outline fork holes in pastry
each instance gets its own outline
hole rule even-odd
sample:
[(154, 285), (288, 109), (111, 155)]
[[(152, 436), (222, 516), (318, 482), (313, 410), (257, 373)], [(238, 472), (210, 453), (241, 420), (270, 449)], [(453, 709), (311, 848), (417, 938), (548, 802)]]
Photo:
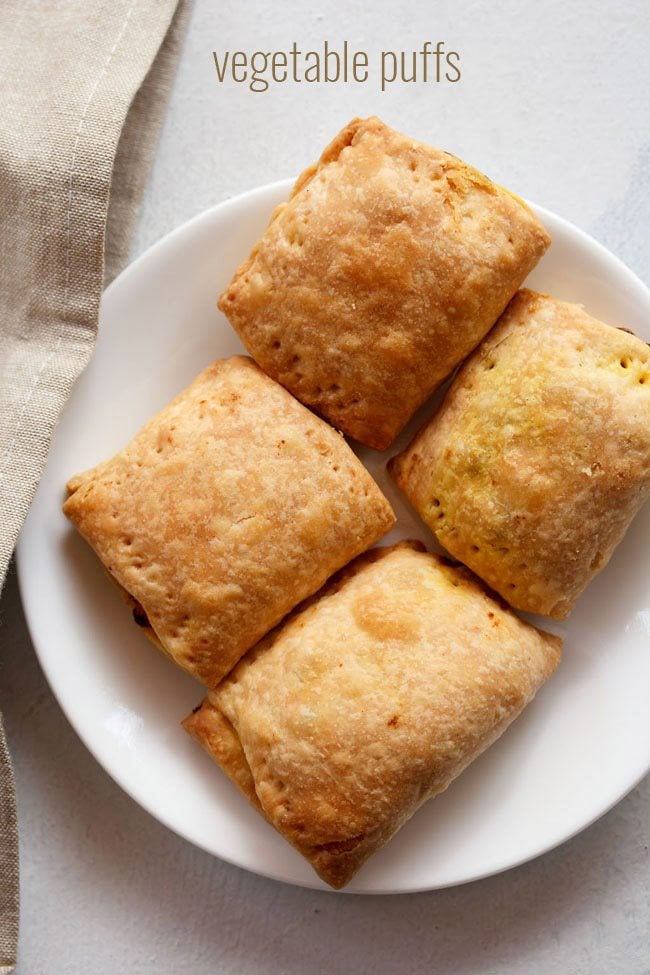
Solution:
[(331, 392), (335, 393), (340, 391), (340, 385), (336, 383), (334, 383), (330, 385), (330, 392)]
[(281, 347), (281, 341), (276, 339), (272, 344), (272, 348), (276, 350), (280, 349)]
[(471, 550), (473, 553), (477, 553), (480, 551), (480, 547), (474, 544), (471, 546)]
[(494, 369), (496, 365), (496, 361), (492, 360), (486, 365), (486, 371), (490, 371)]
[(620, 364), (622, 368), (627, 369), (629, 366), (631, 362), (630, 357), (626, 356), (623, 356), (620, 360)]
[(437, 498), (433, 498), (431, 503), (433, 507), (437, 508), (440, 507), (440, 500)]
[(639, 377), (638, 382), (638, 383), (642, 385), (646, 383), (647, 379), (647, 377), (643, 375)]

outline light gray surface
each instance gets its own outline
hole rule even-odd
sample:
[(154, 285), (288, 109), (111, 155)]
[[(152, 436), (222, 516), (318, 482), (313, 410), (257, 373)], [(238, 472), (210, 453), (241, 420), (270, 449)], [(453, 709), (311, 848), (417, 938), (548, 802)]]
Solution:
[[(650, 161), (647, 2), (588, 2), (422, 2), (400, 6), (381, 0), (368, 4), (339, 0), (319, 9), (302, 3), (198, 1), (134, 246), (134, 256), (188, 217), (240, 191), (298, 172), (351, 115), (375, 113), (409, 134), (452, 150), (509, 187), (567, 217), (612, 249), (646, 281), (650, 282)], [(430, 894), (377, 898), (347, 897), (295, 889), (243, 873), (189, 846), (144, 813), (114, 785), (77, 740), (46, 685), (31, 649), (13, 575), (0, 605), (0, 700), (16, 765), (22, 853), (22, 919), (19, 973), (222, 973), (419, 972), (626, 975), (650, 973), (650, 780), (646, 781), (605, 818), (561, 848), (526, 866), (469, 886)], [(442, 39), (462, 54), (463, 79), (457, 85), (402, 85), (382, 94), (374, 81), (362, 86), (287, 84), (259, 95), (215, 80), (211, 49), (285, 49), (295, 39), (304, 50), (327, 38), (333, 43), (345, 40), (375, 56), (384, 48), (409, 49)]]

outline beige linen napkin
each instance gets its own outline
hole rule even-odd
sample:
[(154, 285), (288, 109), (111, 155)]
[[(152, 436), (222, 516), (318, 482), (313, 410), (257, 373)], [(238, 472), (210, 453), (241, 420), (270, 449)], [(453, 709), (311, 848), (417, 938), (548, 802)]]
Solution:
[[(0, 586), (43, 467), (54, 425), (74, 382), (93, 353), (101, 291), (126, 258), (137, 207), (152, 156), (188, 12), (188, 0), (4, 0), (0, 6)], [(18, 925), (18, 855), (13, 774), (0, 721), (0, 975), (14, 968)]]

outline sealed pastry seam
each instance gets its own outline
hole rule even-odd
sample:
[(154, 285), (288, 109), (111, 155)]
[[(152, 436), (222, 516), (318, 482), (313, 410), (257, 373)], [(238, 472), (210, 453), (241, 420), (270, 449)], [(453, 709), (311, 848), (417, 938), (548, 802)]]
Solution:
[(353, 120), (328, 146), (317, 163), (301, 174), (288, 201), (276, 210), (267, 229), (220, 298), (219, 304), (260, 366), (301, 400), (344, 432), (376, 449), (385, 449), (414, 412), (482, 338), (548, 246), (550, 238), (533, 213), (520, 200), (453, 156), (402, 136), (374, 118)]
[(439, 793), (510, 724), (558, 664), (561, 641), (522, 622), (489, 595), (467, 570), (450, 566), (409, 542), (362, 556), (259, 643), (183, 724), (268, 820), (311, 864), (328, 885), (343, 887), (368, 857), (382, 847), (423, 802)]
[(342, 437), (301, 405), (246, 357), (236, 357), (213, 364), (110, 460), (70, 480), (64, 511), (93, 548), (135, 612), (134, 620), (178, 664), (209, 686), (216, 686), (244, 652), (343, 565), (374, 543), (395, 522), (391, 507)]
[(526, 290), (515, 296), (496, 327), (458, 372), (439, 411), (423, 428), (406, 450), (388, 464), (398, 485), (447, 550), (470, 567), (515, 607), (561, 619), (567, 616), (591, 578), (606, 565), (650, 491), (650, 349), (634, 335), (594, 319), (581, 307)]

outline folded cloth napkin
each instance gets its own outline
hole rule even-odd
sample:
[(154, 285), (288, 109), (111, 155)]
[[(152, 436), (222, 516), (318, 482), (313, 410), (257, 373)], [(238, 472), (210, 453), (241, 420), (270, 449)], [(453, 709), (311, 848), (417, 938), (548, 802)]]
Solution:
[[(137, 206), (151, 160), (188, 13), (188, 0), (5, 0), (0, 6), (0, 588), (16, 539), (39, 480), (56, 420), (73, 384), (88, 361), (94, 346), (102, 288), (126, 259)], [(14, 968), (18, 926), (18, 851), (13, 774), (0, 720), (0, 975)]]

